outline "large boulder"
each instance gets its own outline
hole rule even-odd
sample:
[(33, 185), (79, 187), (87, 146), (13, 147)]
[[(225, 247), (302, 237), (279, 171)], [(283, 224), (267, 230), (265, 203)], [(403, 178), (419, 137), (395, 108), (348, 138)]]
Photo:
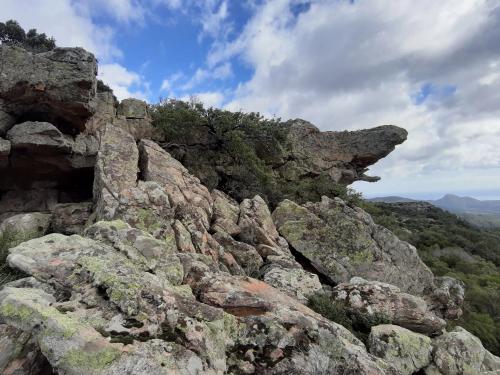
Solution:
[(411, 375), (428, 366), (431, 362), (432, 347), (430, 338), (395, 325), (379, 325), (372, 328), (367, 343), (370, 353), (390, 363), (401, 372), (402, 375)]
[(426, 374), (433, 375), (486, 374), (498, 374), (500, 371), (500, 358), (493, 355), (485, 349), (479, 339), (461, 327), (456, 327), (455, 329), (440, 336), (433, 341), (433, 364), (426, 369)]
[(429, 335), (439, 334), (445, 326), (446, 322), (434, 313), (423, 299), (401, 291), (398, 287), (389, 284), (373, 281), (369, 281), (359, 278), (353, 278), (350, 283), (342, 283), (335, 287), (332, 292), (332, 298), (338, 302), (343, 304), (356, 315), (364, 317), (364, 320), (369, 321), (374, 320), (377, 325), (377, 319), (382, 318), (402, 327), (418, 332)]
[(12, 129), (7, 132), (6, 138), (11, 141), (11, 146), (13, 150), (22, 150), (22, 151), (34, 154), (44, 154), (55, 153), (70, 154), (73, 148), (73, 141), (70, 137), (66, 137), (53, 125), (47, 122), (40, 122), (30, 121), (15, 125)]
[(0, 85), (0, 98), (4, 101), (2, 110), (17, 118), (31, 118), (35, 116), (46, 121), (60, 124), (69, 130), (82, 131), (88, 118), (93, 112), (92, 100), (96, 92), (96, 82), (97, 66), (95, 57), (90, 53), (80, 48), (57, 48), (48, 52), (33, 54), (19, 47), (4, 45), (0, 46), (0, 63), (2, 67)]
[(6, 239), (13, 243), (25, 241), (33, 238), (40, 237), (46, 234), (49, 228), (52, 215), (47, 213), (34, 212), (32, 213), (26, 213), (16, 214), (6, 219), (0, 223), (0, 233)]
[(399, 239), (387, 229), (375, 224), (370, 216), (360, 208), (350, 207), (340, 199), (323, 197), (320, 202), (300, 205), (288, 200), (283, 201), (272, 214), (279, 232), (293, 248), (310, 261), (316, 270), (335, 283), (348, 282), (351, 277), (358, 276), (370, 280), (376, 280), (395, 285), (403, 291), (419, 295), (434, 288), (432, 273), (419, 257), (415, 247)]
[(397, 374), (396, 370), (390, 365), (367, 354), (362, 343), (343, 327), (323, 318), (292, 298), (263, 282), (247, 277), (239, 277), (205, 272), (200, 278), (191, 282), (193, 291), (202, 302), (221, 308), (230, 315), (233, 326), (231, 340), (227, 348), (229, 369), (236, 373), (275, 374), (290, 374), (301, 373), (311, 375), (320, 373), (337, 374)]

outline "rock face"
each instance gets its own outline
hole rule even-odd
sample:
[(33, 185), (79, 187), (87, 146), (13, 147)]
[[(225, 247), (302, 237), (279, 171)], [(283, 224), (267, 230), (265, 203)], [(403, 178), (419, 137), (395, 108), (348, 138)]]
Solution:
[(387, 155), (394, 150), (395, 146), (404, 142), (408, 136), (406, 130), (395, 126), (387, 125), (365, 130), (336, 132), (329, 131), (322, 132), (312, 124), (299, 118), (288, 123), (289, 131), (287, 139), (290, 145), (288, 154), (284, 158), (290, 160), (287, 164), (277, 169), (284, 176), (294, 175), (298, 177), (310, 174), (319, 174), (326, 172), (336, 182), (347, 184), (360, 180), (365, 181), (377, 181), (380, 177), (369, 177), (364, 174), (368, 167)]
[(435, 314), (429, 307), (423, 299), (401, 291), (398, 287), (389, 284), (373, 281), (367, 281), (357, 277), (352, 279), (350, 283), (344, 283), (340, 284), (333, 289), (332, 295), (335, 300), (342, 303), (355, 313), (369, 318), (377, 315), (385, 318), (395, 324), (409, 329), (418, 332), (430, 335), (439, 333), (444, 327), (446, 323)]
[(396, 325), (380, 325), (372, 328), (368, 341), (369, 352), (374, 355), (385, 360), (390, 363), (395, 367), (404, 375), (410, 375), (428, 366), (431, 362), (432, 345), (429, 337), (416, 333)]
[[(204, 374), (346, 374), (393, 375), (418, 371), (447, 374), (469, 371), (466, 362), (476, 371), (495, 371), (499, 361), (465, 332), (453, 331), (431, 339), (404, 328), (434, 336), (443, 332), (446, 318), (459, 316), (464, 293), (463, 286), (452, 278), (434, 278), (411, 246), (374, 224), (368, 214), (337, 199), (299, 205), (284, 200), (273, 214), (260, 194), (238, 201), (220, 191), (209, 189), (174, 157), (150, 139), (150, 117), (146, 103), (132, 99), (117, 103), (112, 94), (95, 81), (96, 65), (93, 56), (80, 49), (60, 49), (35, 55), (14, 47), (1, 47), (0, 77), (0, 231), (27, 235), (9, 245), (8, 266), (29, 275), (0, 288), (0, 371), (4, 374), (118, 375), (161, 374), (195, 375)], [(365, 167), (389, 153), (407, 134), (394, 126), (359, 132), (322, 133), (309, 124), (297, 121), (288, 124), (291, 149), (288, 168), (277, 167), (277, 174), (292, 172), (292, 178), (329, 171), (331, 180), (342, 183), (362, 179)], [(373, 327), (368, 347), (345, 328), (323, 317), (306, 307), (310, 295), (324, 292), (360, 316), (385, 315), (396, 325)]]
[[(235, 156), (221, 146), (221, 137), (203, 125), (194, 125), (189, 127), (189, 131), (177, 131), (180, 135), (171, 134), (160, 139), (163, 148), (180, 161), (208, 187), (228, 192), (239, 200), (252, 197), (257, 193), (262, 195), (267, 202), (271, 202), (273, 207), (284, 198), (305, 201), (318, 194), (314, 186), (319, 185), (325, 188), (337, 184), (347, 185), (356, 181), (377, 181), (378, 177), (365, 176), (368, 167), (393, 151), (395, 147), (406, 140), (407, 132), (403, 129), (389, 124), (371, 129), (348, 132), (320, 131), (316, 126), (306, 121), (297, 119), (272, 125), (279, 135), (249, 136), (243, 132), (237, 136), (242, 137), (245, 145), (254, 148), (262, 169), (273, 182), (263, 187), (257, 175), (254, 179), (249, 178), (249, 168), (241, 168), (241, 163), (235, 161)], [(300, 185), (300, 193), (294, 193)]]
[(500, 358), (493, 355), (484, 349), (479, 339), (461, 327), (457, 327), (452, 331), (444, 334), (433, 341), (433, 364), (425, 372), (431, 374), (455, 375), (462, 374), (497, 374), (500, 370)]
[(307, 204), (300, 206), (289, 200), (283, 201), (272, 214), (279, 232), (293, 248), (309, 260), (318, 271), (335, 283), (346, 282), (352, 277), (357, 276), (372, 280), (377, 280), (398, 286), (405, 292), (420, 294), (434, 288), (432, 272), (422, 262), (413, 246), (400, 240), (388, 230), (375, 224), (369, 215), (360, 208), (351, 208), (341, 200), (324, 197), (320, 202)]
[(0, 49), (0, 97), (3, 101), (2, 110), (18, 119), (42, 119), (52, 123), (56, 123), (69, 130), (73, 128), (80, 131), (84, 129), (86, 119), (93, 114), (92, 100), (96, 91), (96, 81), (97, 65), (96, 60), (92, 54), (80, 48), (57, 48), (52, 51), (37, 54), (33, 54), (21, 48), (2, 45)]

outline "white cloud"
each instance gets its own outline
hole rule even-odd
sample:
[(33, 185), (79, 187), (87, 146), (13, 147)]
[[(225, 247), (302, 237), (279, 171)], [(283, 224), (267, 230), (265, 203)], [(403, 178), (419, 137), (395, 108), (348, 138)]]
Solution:
[[(444, 171), (455, 171), (465, 184), (469, 171), (478, 168), (500, 168), (498, 148), (500, 144), (500, 80), (497, 72), (500, 59), (500, 5), (498, 1), (472, 0), (458, 3), (452, 0), (434, 1), (389, 0), (367, 1), (313, 1), (309, 9), (297, 15), (292, 12), (293, 0), (275, 0), (256, 7), (256, 12), (239, 36), (230, 42), (215, 42), (207, 60), (209, 66), (216, 66), (240, 57), (255, 70), (252, 78), (237, 88), (229, 108), (257, 111), (286, 118), (300, 117), (310, 120), (324, 130), (360, 129), (388, 123), (404, 126), (410, 133), (408, 141), (372, 169), (386, 178), (404, 178), (425, 190)], [(421, 105), (415, 103), (415, 96), (427, 82), (432, 92), (424, 93)], [(444, 182), (431, 188), (444, 189), (451, 187)], [(383, 180), (378, 186), (389, 187)], [(491, 187), (498, 181), (491, 177)]]
[(193, 99), (201, 102), (207, 107), (214, 107), (221, 108), (225, 98), (223, 94), (219, 92), (199, 92), (192, 95), (182, 97), (180, 100), (189, 101)]
[(133, 22), (141, 23), (145, 21), (145, 17), (148, 11), (148, 8), (145, 3), (138, 0), (108, 0), (104, 1), (100, 0), (88, 0), (81, 2), (75, 2), (74, 5), (80, 13), (83, 13), (100, 16), (104, 12), (109, 16), (120, 22), (124, 22), (128, 23)]
[(107, 61), (122, 55), (122, 53), (113, 42), (114, 32), (110, 27), (96, 25), (87, 15), (81, 13), (74, 7), (72, 2), (68, 0), (51, 0), (50, 7), (46, 2), (42, 2), (37, 0), (27, 0), (23, 1), (13, 0), (2, 0), (1, 5), (2, 18), (7, 19), (16, 19), (24, 29), (34, 28), (56, 38), (58, 46), (80, 46), (94, 53), (100, 60)]
[(201, 22), (203, 31), (200, 35), (201, 39), (204, 36), (210, 36), (216, 38), (220, 36), (220, 34), (226, 33), (228, 30), (228, 26), (225, 22), (229, 14), (227, 1), (225, 0), (220, 3), (221, 4), (212, 5), (208, 2), (205, 2), (204, 10), (202, 14)]
[(146, 100), (148, 95), (148, 86), (144, 82), (143, 78), (139, 74), (130, 71), (118, 64), (102, 64), (99, 68), (98, 78), (101, 79), (112, 88), (115, 95), (119, 100), (131, 97)]

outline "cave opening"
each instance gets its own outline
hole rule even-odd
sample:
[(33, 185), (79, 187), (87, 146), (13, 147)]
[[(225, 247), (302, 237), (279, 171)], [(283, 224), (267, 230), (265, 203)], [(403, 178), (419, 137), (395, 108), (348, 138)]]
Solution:
[(93, 193), (94, 171), (93, 163), (87, 163), (83, 166), (76, 165), (71, 155), (63, 154), (33, 154), (26, 150), (15, 149), (10, 152), (8, 163), (0, 169), (0, 220), (19, 213), (36, 212), (50, 213), (59, 204), (88, 202), (92, 201)]

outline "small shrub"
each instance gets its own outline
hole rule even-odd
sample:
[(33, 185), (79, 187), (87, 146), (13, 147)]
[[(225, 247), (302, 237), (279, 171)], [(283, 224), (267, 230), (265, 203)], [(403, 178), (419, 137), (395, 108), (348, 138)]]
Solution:
[(345, 327), (359, 339), (366, 343), (367, 339), (372, 327), (382, 324), (391, 324), (392, 322), (389, 318), (382, 314), (374, 314), (370, 315), (357, 313), (357, 312), (349, 308), (342, 302), (334, 300), (328, 295), (324, 293), (317, 293), (309, 298), (308, 306), (313, 310), (328, 319)]

